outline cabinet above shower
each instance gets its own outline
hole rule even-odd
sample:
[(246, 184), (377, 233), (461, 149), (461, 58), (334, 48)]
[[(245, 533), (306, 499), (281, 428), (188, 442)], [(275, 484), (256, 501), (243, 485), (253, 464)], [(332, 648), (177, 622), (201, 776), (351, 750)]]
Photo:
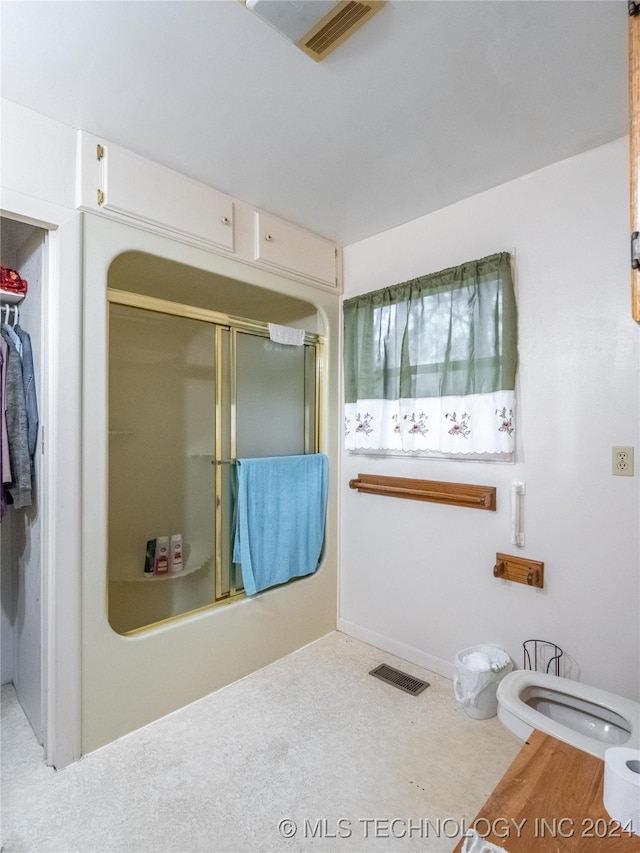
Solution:
[(196, 245), (225, 253), (260, 268), (267, 268), (309, 284), (338, 292), (342, 292), (342, 256), (340, 248), (330, 241), (263, 211), (259, 211), (221, 192), (92, 135), (79, 130), (77, 205), (81, 209), (119, 220), (138, 224)]

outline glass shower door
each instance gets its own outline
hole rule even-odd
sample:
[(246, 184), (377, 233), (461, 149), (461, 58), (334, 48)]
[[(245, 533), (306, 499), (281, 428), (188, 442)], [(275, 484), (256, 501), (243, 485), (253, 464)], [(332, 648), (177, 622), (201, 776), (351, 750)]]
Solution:
[[(235, 508), (235, 459), (301, 454), (317, 452), (316, 345), (286, 346), (270, 341), (265, 325), (234, 319), (225, 325), (222, 315), (148, 297), (131, 297), (113, 290), (109, 306), (109, 440), (108, 553), (108, 605), (110, 626), (119, 633), (126, 633), (227, 600), (243, 592), (241, 567), (233, 563)], [(156, 558), (167, 544), (170, 557), (174, 540), (182, 542), (182, 564), (173, 572), (170, 558), (162, 573), (149, 556), (155, 546)]]
[[(109, 313), (109, 457), (108, 542), (109, 622), (116, 632), (123, 633), (212, 604), (215, 600), (216, 530), (215, 522), (216, 494), (215, 462), (220, 423), (216, 416), (218, 327), (197, 319), (111, 303)], [(166, 573), (145, 572), (147, 545), (155, 540), (156, 552), (167, 537), (170, 553), (172, 537), (182, 540), (182, 567), (168, 562)]]
[[(235, 332), (235, 454), (238, 459), (311, 453), (316, 452), (318, 444), (316, 417), (316, 346), (291, 346), (274, 343), (267, 336), (243, 332)], [(242, 591), (241, 565), (230, 564), (231, 589)]]
[(289, 346), (272, 342), (268, 337), (239, 332), (236, 337), (236, 454), (238, 458), (292, 455), (317, 452), (316, 420), (316, 347), (311, 345)]

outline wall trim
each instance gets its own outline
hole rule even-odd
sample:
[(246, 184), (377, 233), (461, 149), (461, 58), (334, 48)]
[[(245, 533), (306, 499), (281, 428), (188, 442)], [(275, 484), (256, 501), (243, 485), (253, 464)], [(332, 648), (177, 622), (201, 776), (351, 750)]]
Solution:
[(338, 618), (337, 625), (337, 630), (389, 653), (393, 654), (402, 659), (442, 676), (452, 680), (455, 673), (455, 664), (371, 630), (358, 625), (342, 618)]

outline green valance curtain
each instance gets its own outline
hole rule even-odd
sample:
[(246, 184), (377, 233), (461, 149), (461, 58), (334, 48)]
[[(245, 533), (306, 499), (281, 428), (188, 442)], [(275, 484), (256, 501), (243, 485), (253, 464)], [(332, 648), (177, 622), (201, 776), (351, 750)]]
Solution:
[(347, 449), (419, 450), (458, 453), (512, 453), (514, 449), (515, 380), (517, 360), (517, 322), (510, 254), (500, 253), (344, 301), (345, 432)]

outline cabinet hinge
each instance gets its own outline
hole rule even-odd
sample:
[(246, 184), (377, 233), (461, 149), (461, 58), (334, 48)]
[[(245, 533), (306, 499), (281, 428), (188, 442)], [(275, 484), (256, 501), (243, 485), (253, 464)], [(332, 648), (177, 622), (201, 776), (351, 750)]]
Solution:
[(96, 153), (97, 157), (97, 160), (100, 161), (104, 158), (104, 154), (105, 154), (104, 148), (101, 144), (97, 144), (97, 149)]
[(97, 189), (97, 199), (98, 205), (100, 205), (104, 204), (105, 198), (104, 193), (101, 189)]
[(631, 265), (632, 269), (640, 269), (640, 232), (636, 231), (631, 234)]

